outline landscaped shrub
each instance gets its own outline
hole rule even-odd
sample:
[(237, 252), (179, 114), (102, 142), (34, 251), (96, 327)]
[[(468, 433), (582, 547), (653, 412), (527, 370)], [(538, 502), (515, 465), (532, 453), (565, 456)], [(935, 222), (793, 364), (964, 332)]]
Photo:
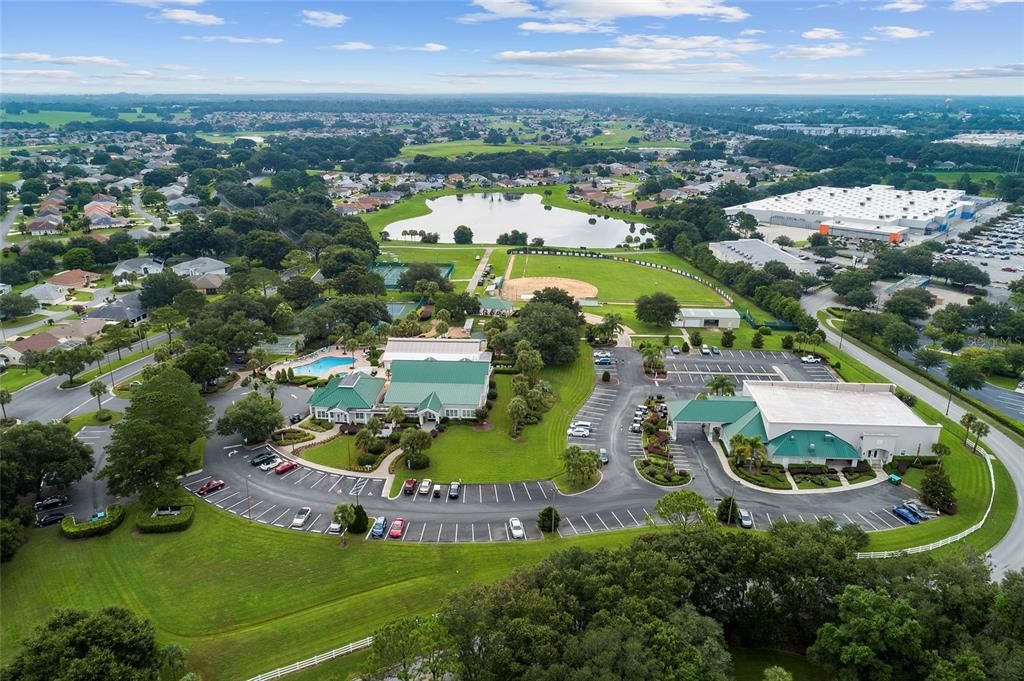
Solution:
[(354, 534), (361, 534), (367, 531), (369, 523), (365, 509), (360, 505), (355, 506), (355, 515), (353, 521), (349, 527), (349, 531)]
[(490, 389), (496, 389), (497, 385), (495, 380), (494, 379), (490, 379), (488, 383), (489, 390)]
[(756, 331), (763, 336), (768, 336), (772, 335), (772, 329), (766, 326), (762, 326)]
[(601, 379), (602, 382), (606, 383), (610, 382), (610, 373), (608, 370), (604, 370), (602, 374)]
[(142, 533), (165, 533), (183, 531), (191, 527), (194, 519), (194, 506), (189, 504), (180, 507), (178, 515), (161, 515), (154, 517), (152, 512), (141, 512), (137, 514), (135, 522), (136, 529)]
[(682, 353), (686, 353), (689, 352), (690, 348), (689, 344), (684, 340), (685, 341), (682, 341), (680, 345), (680, 349)]
[(375, 439), (367, 448), (367, 453), (373, 456), (377, 456), (384, 452), (388, 444), (382, 439)]
[(560, 522), (560, 514), (553, 506), (547, 506), (538, 513), (537, 520), (537, 527), (543, 532), (553, 532), (558, 529)]
[(764, 344), (763, 338), (763, 334), (759, 332), (755, 332), (752, 338), (751, 342), (751, 346), (756, 349), (762, 348)]
[(123, 522), (125, 515), (124, 507), (119, 504), (112, 504), (106, 510), (106, 516), (102, 519), (84, 523), (77, 523), (74, 517), (70, 515), (64, 517), (60, 524), (62, 535), (71, 538), (84, 538), (103, 535), (113, 531)]
[(793, 349), (794, 343), (794, 339), (793, 335), (787, 335), (782, 338), (782, 349), (789, 350)]
[(486, 405), (486, 408), (480, 409), (475, 410), (474, 415), (477, 421), (484, 421), (487, 417), (488, 412), (491, 409), (492, 403), (488, 402)]
[(376, 461), (377, 456), (368, 452), (366, 453), (362, 453), (357, 456), (357, 464), (361, 466), (372, 466)]
[(392, 444), (398, 444), (400, 437), (400, 430), (396, 429), (387, 437), (388, 441)]
[(439, 431), (435, 428), (430, 431), (430, 434), (431, 438), (435, 439), (439, 436)]
[(406, 464), (409, 470), (421, 470), (430, 466), (430, 459), (428, 455), (421, 453), (411, 457), (406, 457)]
[(494, 400), (498, 397), (498, 393), (496, 389), (490, 389), (487, 394), (487, 399), (490, 400)]

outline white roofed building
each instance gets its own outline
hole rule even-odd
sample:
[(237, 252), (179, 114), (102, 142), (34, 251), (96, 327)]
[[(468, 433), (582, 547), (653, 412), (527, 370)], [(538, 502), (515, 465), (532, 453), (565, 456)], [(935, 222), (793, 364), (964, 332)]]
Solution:
[(486, 339), (389, 338), (380, 362), (386, 369), (390, 369), (391, 363), (396, 360), (411, 360), (416, 361), (430, 359), (441, 361), (454, 361), (464, 360), (491, 362), (492, 353), (486, 350)]

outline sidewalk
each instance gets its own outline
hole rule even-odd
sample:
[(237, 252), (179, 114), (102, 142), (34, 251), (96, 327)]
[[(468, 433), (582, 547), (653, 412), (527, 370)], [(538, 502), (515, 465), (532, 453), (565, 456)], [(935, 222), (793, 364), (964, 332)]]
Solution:
[[(327, 473), (357, 478), (379, 478), (384, 477), (385, 481), (383, 496), (388, 496), (392, 484), (396, 476), (392, 473), (388, 473), (391, 463), (403, 453), (400, 447), (389, 454), (376, 469), (366, 472), (337, 468), (312, 462), (302, 457), (300, 453), (292, 453), (279, 448), (271, 442), (266, 444), (283, 458), (296, 461), (302, 465), (312, 469)], [(301, 444), (310, 444), (306, 442)]]

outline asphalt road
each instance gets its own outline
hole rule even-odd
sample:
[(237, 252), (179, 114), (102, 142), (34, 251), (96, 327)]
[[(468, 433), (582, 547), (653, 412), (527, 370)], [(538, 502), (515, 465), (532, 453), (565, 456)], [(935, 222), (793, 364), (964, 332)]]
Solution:
[[(884, 376), (895, 384), (912, 393), (945, 414), (947, 396), (911, 376), (906, 374), (852, 343), (845, 343), (843, 349), (856, 359)], [(1024, 513), (1018, 511), (1009, 530), (1002, 540), (990, 551), (990, 559), (995, 577), (999, 578), (1009, 570), (1018, 570), (1024, 567)], [(1024, 499), (1024, 449), (995, 427), (984, 440), (1004, 465), (1014, 482), (1018, 500)], [(836, 303), (834, 295), (830, 289), (825, 289), (802, 299), (802, 305), (812, 316), (818, 311)], [(949, 418), (959, 420), (966, 411), (954, 403), (950, 407)], [(824, 329), (828, 340), (834, 344), (839, 344), (839, 335), (828, 329)]]
[(12, 205), (7, 213), (0, 222), (0, 246), (4, 246), (8, 245), (7, 236), (16, 218), (20, 214), (23, 204), (17, 203)]

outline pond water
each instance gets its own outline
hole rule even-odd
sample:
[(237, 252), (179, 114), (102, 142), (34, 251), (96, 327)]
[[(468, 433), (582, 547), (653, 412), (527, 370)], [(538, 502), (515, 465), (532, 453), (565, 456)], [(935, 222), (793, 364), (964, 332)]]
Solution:
[[(418, 237), (402, 236), (402, 230), (421, 230), (439, 233), (441, 243), (452, 243), (455, 227), (466, 224), (472, 231), (474, 243), (495, 243), (499, 235), (515, 229), (527, 233), (530, 239), (542, 237), (546, 245), (570, 247), (584, 246), (605, 248), (619, 245), (629, 233), (629, 223), (618, 219), (599, 217), (576, 211), (553, 207), (548, 210), (542, 205), (542, 196), (537, 194), (506, 194), (495, 192), (445, 196), (427, 201), (427, 206), (433, 211), (425, 216), (403, 220), (390, 224), (386, 229), (394, 241), (413, 240), (418, 242)], [(636, 221), (636, 235), (646, 226)], [(595, 224), (590, 224), (589, 219), (596, 219)]]

